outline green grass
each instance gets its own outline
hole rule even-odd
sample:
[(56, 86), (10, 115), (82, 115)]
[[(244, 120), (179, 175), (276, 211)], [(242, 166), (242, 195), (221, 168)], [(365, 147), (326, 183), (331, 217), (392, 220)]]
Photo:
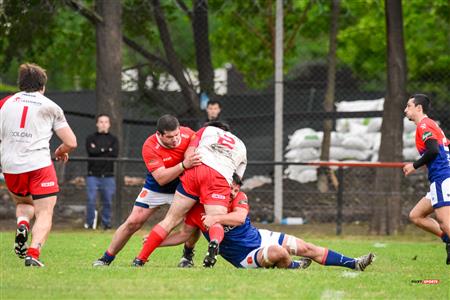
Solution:
[[(204, 269), (200, 266), (207, 244), (202, 240), (198, 247), (196, 258), (196, 267), (192, 269), (176, 269), (182, 247), (158, 249), (143, 269), (130, 268), (130, 263), (140, 249), (142, 233), (132, 239), (110, 267), (93, 269), (90, 264), (103, 253), (111, 238), (113, 232), (53, 231), (40, 257), (45, 264), (45, 268), (25, 268), (22, 261), (15, 256), (12, 250), (14, 235), (12, 231), (0, 232), (1, 278), (0, 299), (199, 299), (272, 299), (276, 298), (303, 299), (450, 299), (450, 266), (444, 265), (445, 256), (444, 245), (432, 236), (420, 236), (416, 238), (411, 235), (394, 238), (354, 236), (346, 236), (339, 238), (333, 236), (317, 237), (307, 235), (306, 240), (325, 246), (350, 256), (358, 256), (371, 251), (377, 255), (377, 259), (365, 272), (359, 273), (336, 267), (326, 267), (316, 264), (304, 271), (294, 270), (266, 269), (250, 270), (236, 269), (220, 258), (214, 269)], [(441, 283), (433, 285), (418, 284), (410, 281), (423, 279), (439, 279)], [(285, 229), (301, 236), (300, 232), (287, 228)]]

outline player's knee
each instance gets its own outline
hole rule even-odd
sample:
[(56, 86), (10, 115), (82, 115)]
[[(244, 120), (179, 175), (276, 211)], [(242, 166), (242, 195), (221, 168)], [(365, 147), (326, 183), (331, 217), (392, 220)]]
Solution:
[(439, 222), (439, 224), (440, 228), (443, 232), (448, 234), (450, 231), (450, 223), (449, 221), (445, 221), (443, 222)]
[(413, 223), (415, 224), (419, 223), (420, 217), (420, 216), (413, 211), (412, 210), (409, 214), (409, 220)]
[(272, 245), (274, 246), (269, 246), (268, 251), (268, 258), (271, 263), (275, 263), (290, 256), (286, 249), (282, 248), (283, 247)]
[(128, 231), (134, 232), (138, 230), (144, 225), (145, 222), (146, 221), (139, 218), (128, 218), (126, 222), (126, 227)]

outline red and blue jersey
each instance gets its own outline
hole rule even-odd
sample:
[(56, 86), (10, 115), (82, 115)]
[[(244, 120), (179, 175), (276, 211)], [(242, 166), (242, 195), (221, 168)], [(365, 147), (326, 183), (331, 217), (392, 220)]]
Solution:
[(450, 177), (450, 172), (449, 149), (448, 147), (449, 143), (443, 132), (437, 124), (431, 118), (425, 117), (417, 124), (416, 133), (416, 147), (420, 155), (424, 154), (426, 150), (425, 142), (430, 139), (437, 140), (439, 147), (439, 153), (436, 158), (427, 164), (428, 172), (428, 177), (430, 182), (434, 182), (438, 180), (442, 180)]
[(162, 167), (169, 168), (175, 166), (184, 160), (184, 154), (188, 147), (192, 137), (194, 135), (194, 131), (187, 127), (180, 127), (181, 143), (175, 148), (168, 148), (162, 145), (158, 140), (156, 134), (151, 135), (143, 144), (142, 152), (142, 156), (148, 170), (144, 187), (152, 191), (162, 193), (167, 193), (171, 194), (175, 193), (176, 188), (180, 180), (177, 178), (163, 186), (159, 185), (158, 183), (152, 175), (152, 172)]
[[(220, 244), (219, 249), (219, 254), (226, 260), (235, 266), (235, 267), (242, 268), (240, 262), (245, 259), (248, 253), (261, 246), (261, 237), (257, 228), (252, 225), (248, 215), (245, 220), (244, 224), (237, 226), (224, 226), (224, 238)], [(200, 229), (207, 240), (210, 241), (209, 235), (201, 219), (205, 213), (203, 205), (197, 203), (188, 213), (185, 220), (186, 224)], [(237, 207), (243, 208), (249, 210), (249, 207), (247, 197), (244, 192), (239, 192), (231, 202), (228, 210), (231, 212)]]

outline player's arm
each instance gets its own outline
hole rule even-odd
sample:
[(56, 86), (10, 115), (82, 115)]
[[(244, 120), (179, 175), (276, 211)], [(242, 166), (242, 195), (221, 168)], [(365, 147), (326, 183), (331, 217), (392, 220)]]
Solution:
[(439, 145), (437, 140), (435, 139), (429, 139), (425, 141), (426, 150), (420, 159), (416, 160), (413, 164), (413, 168), (417, 169), (428, 163), (432, 161), (436, 158), (439, 153)]
[(404, 171), (405, 176), (407, 176), (415, 172), (415, 170), (430, 162), (436, 158), (439, 153), (439, 148), (438, 141), (435, 139), (431, 139), (426, 140), (425, 143), (426, 150), (419, 160), (414, 161), (416, 162), (406, 164), (403, 168), (403, 173)]
[(152, 175), (158, 183), (161, 186), (166, 184), (174, 180), (182, 174), (185, 169), (188, 169), (200, 164), (201, 164), (200, 157), (195, 154), (189, 156), (184, 158), (182, 162), (172, 167), (168, 168), (163, 166), (153, 171), (150, 171)]
[(206, 215), (202, 216), (202, 218), (204, 225), (208, 228), (212, 226), (213, 224), (218, 223), (223, 224), (221, 225), (238, 226), (244, 224), (247, 216), (248, 214), (248, 210), (244, 208), (240, 207), (235, 207), (232, 212), (222, 215)]
[(67, 126), (55, 130), (56, 135), (61, 139), (62, 143), (55, 151), (55, 154), (56, 160), (61, 160), (59, 161), (66, 162), (68, 159), (68, 153), (72, 152), (77, 146), (77, 142), (76, 137), (72, 130), (69, 126)]
[(161, 243), (159, 247), (173, 246), (181, 244), (187, 241), (197, 228), (197, 227), (184, 223), (184, 224), (181, 230), (177, 232), (172, 233)]

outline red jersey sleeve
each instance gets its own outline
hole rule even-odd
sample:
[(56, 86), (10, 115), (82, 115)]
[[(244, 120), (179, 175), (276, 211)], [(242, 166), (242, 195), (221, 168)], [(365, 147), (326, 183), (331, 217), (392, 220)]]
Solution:
[(207, 127), (203, 127), (195, 133), (196, 134), (192, 136), (191, 141), (189, 145), (189, 147), (197, 147), (199, 144), (201, 137), (203, 133), (206, 128)]
[(152, 172), (162, 167), (164, 167), (164, 164), (162, 159), (151, 147), (151, 145), (148, 140), (147, 140), (144, 145), (142, 151), (142, 156), (147, 168), (149, 172)]
[(231, 204), (230, 210), (232, 211), (237, 207), (243, 208), (249, 211), (249, 208), (248, 199), (245, 193), (241, 192), (239, 192), (233, 200)]
[(432, 122), (425, 122), (425, 120), (421, 122), (420, 123), (417, 128), (418, 135), (422, 142), (424, 143), (428, 140), (430, 139), (434, 139), (438, 140), (439, 132), (438, 134), (437, 129)]

